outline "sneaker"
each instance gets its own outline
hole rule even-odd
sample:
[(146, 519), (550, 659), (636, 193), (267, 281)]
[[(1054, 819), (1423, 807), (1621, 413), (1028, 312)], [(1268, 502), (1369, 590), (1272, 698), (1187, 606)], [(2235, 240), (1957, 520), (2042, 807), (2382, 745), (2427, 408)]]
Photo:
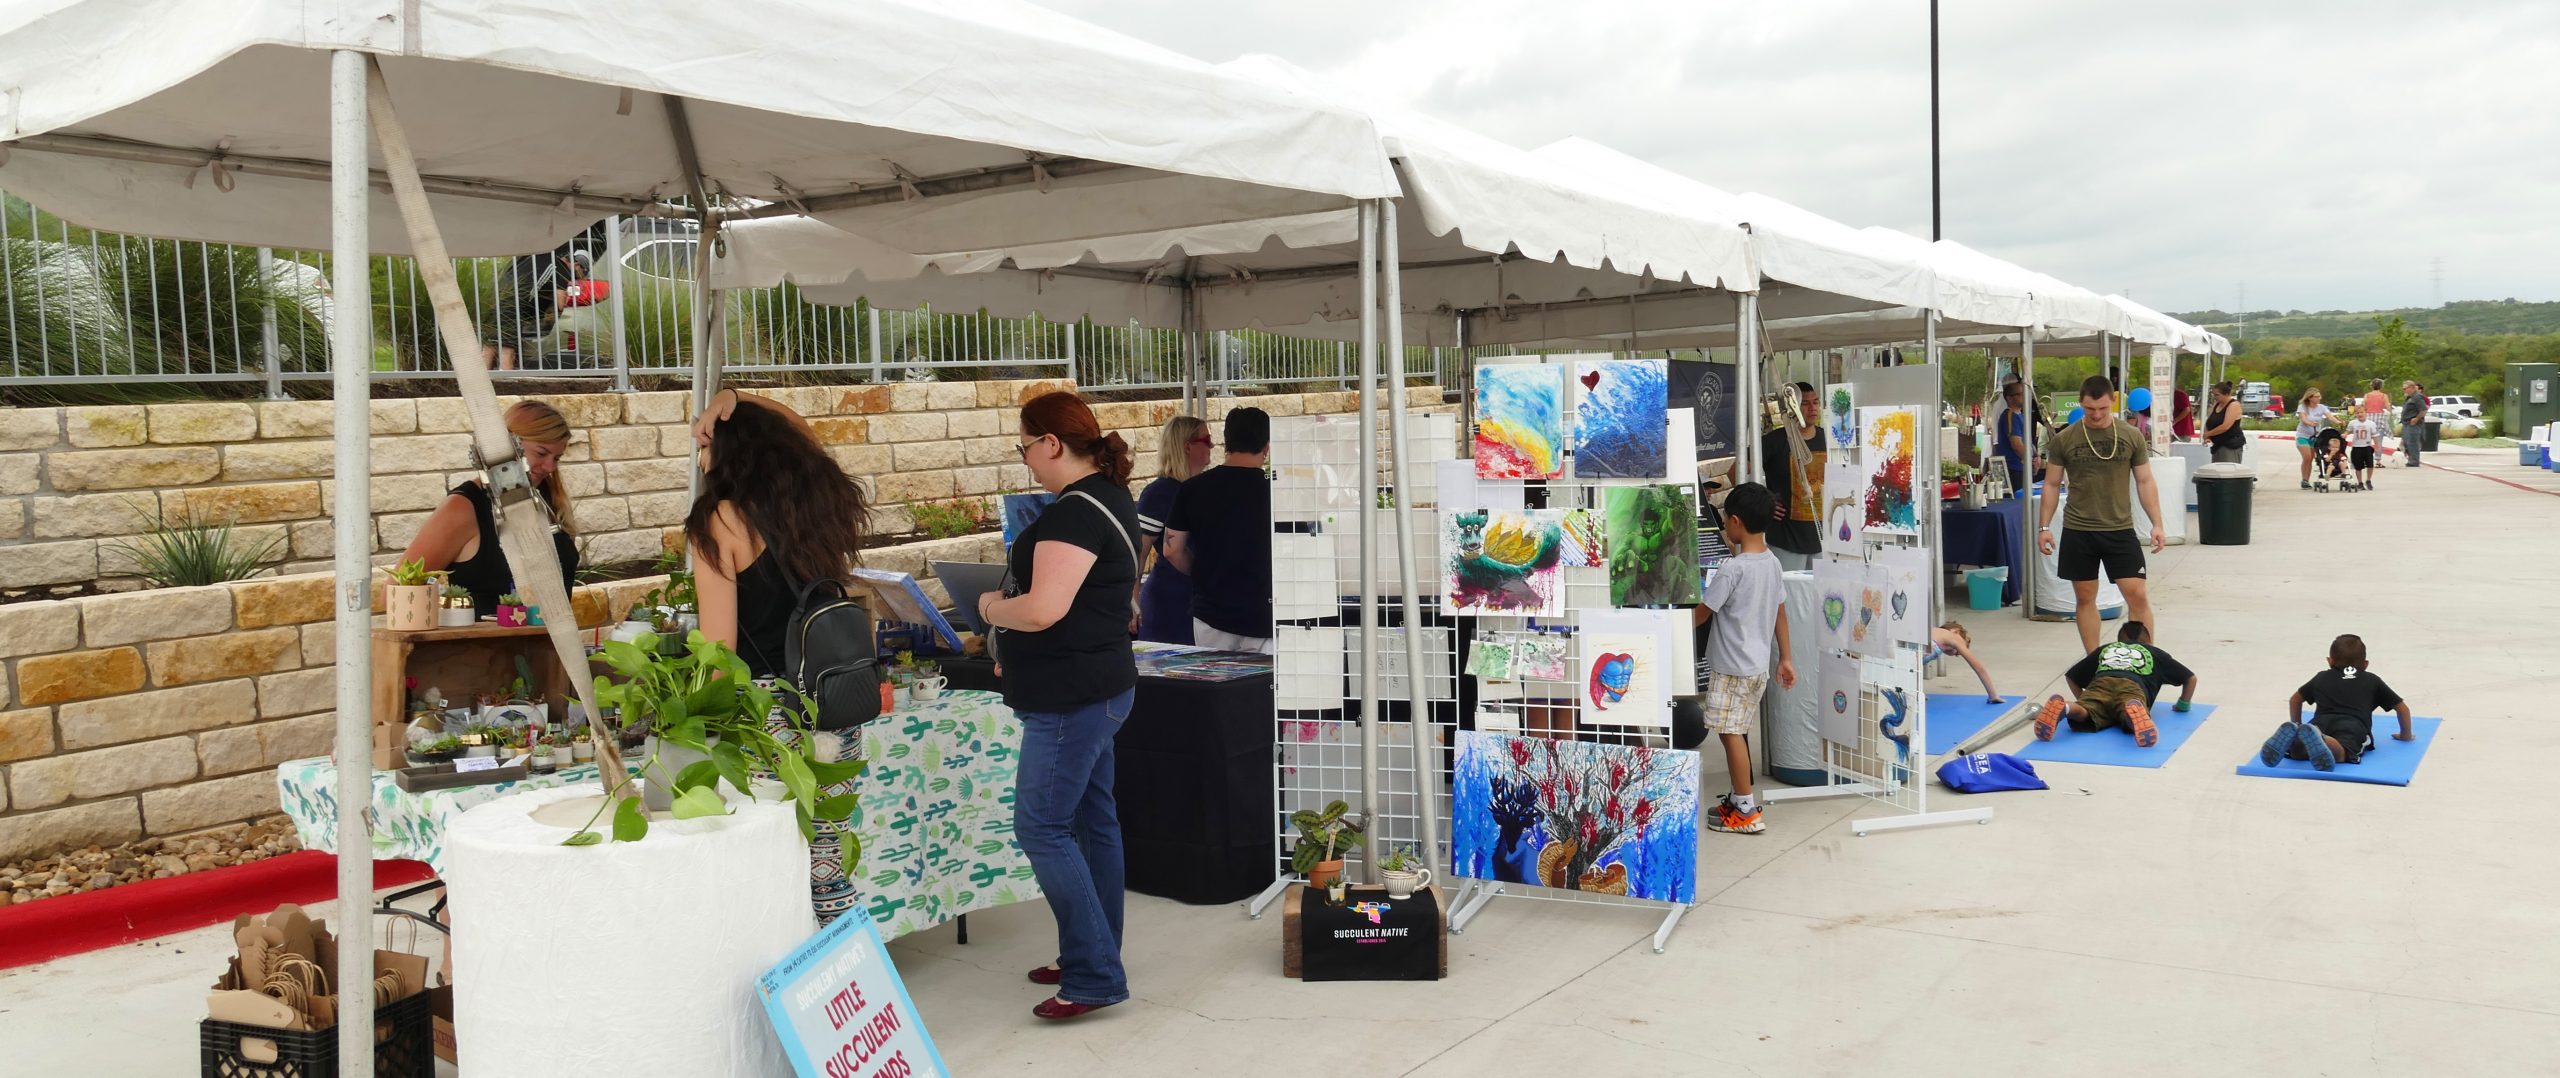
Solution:
[(2307, 490), (2312, 488), (2312, 484), (2307, 479), (2300, 482), (2301, 488)]
[(2140, 701), (2127, 701), (2122, 708), (2124, 718), (2134, 737), (2137, 746), (2146, 748), (2154, 746), (2158, 739), (2158, 731), (2151, 717), (2148, 706)]
[(2053, 695), (2039, 709), (2034, 722), (2034, 734), (2039, 741), (2051, 741), (2067, 707), (2064, 697)]
[(2275, 767), (2296, 741), (2296, 723), (2288, 721), (2280, 724), (2278, 728), (2262, 746), (2260, 753), (2260, 759), (2265, 766)]
[(2324, 772), (2332, 771), (2336, 765), (2336, 758), (2328, 746), (2326, 738), (2319, 729), (2304, 722), (2297, 734), (2309, 761), (2316, 770)]
[(1759, 834), (1765, 830), (1761, 812), (1757, 810), (1745, 813), (1734, 806), (1728, 796), (1719, 800), (1709, 811), (1706, 818), (1706, 826), (1713, 831), (1736, 834)]

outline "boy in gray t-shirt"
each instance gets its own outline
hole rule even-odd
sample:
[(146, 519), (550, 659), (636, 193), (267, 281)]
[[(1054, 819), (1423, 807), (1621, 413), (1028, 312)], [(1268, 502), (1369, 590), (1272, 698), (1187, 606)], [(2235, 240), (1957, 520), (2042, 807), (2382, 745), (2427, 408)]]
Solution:
[(1709, 810), (1706, 822), (1710, 830), (1754, 835), (1765, 830), (1751, 785), (1751, 763), (1746, 737), (1769, 681), (1774, 640), (1777, 681), (1792, 689), (1796, 675), (1791, 659), (1783, 598), (1782, 568), (1764, 538), (1776, 510), (1773, 492), (1758, 483), (1745, 483), (1731, 490), (1724, 503), (1723, 532), (1735, 554), (1721, 564), (1692, 617), (1698, 625), (1717, 618), (1706, 652), (1711, 670), (1702, 701), (1705, 727), (1721, 738), (1734, 791)]

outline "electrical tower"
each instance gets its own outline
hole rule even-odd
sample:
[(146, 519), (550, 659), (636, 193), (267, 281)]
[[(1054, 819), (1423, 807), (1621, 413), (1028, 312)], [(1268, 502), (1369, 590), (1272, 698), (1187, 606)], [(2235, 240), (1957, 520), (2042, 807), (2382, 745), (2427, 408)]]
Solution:
[(2443, 288), (2443, 259), (2439, 256), (2431, 260), (2432, 293), (2434, 307), (2441, 309), (2445, 303)]

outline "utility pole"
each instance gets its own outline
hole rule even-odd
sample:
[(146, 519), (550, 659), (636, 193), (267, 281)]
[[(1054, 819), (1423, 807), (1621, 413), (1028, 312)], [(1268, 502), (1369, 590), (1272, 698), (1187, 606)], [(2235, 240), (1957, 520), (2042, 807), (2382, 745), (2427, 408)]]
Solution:
[(2238, 326), (2234, 339), (2235, 343), (2245, 339), (2247, 318), (2246, 295), (2246, 289), (2245, 280), (2238, 284), (2238, 293), (2236, 304), (2238, 308)]
[(2441, 309), (2445, 303), (2443, 287), (2443, 259), (2439, 256), (2431, 259), (2432, 290), (2434, 307)]

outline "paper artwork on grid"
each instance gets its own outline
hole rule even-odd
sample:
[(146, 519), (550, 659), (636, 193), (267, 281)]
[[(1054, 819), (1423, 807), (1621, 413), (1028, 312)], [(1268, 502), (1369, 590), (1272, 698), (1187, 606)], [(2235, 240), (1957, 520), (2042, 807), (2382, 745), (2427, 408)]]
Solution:
[(1832, 449), (1854, 457), (1861, 443), (1861, 428), (1854, 387), (1850, 383), (1843, 382), (1830, 386), (1822, 396), (1822, 412), (1820, 419)]
[(1862, 522), (1869, 535), (1917, 536), (1919, 532), (1919, 496), (1925, 491), (1933, 496), (1937, 485), (1934, 466), (1927, 478), (1927, 488), (1922, 487), (1917, 458), (1920, 409), (1907, 406), (1861, 408), (1864, 431), (1861, 465), (1865, 473)]
[(1465, 671), (1470, 675), (1487, 681), (1507, 681), (1513, 679), (1516, 660), (1516, 646), (1503, 634), (1481, 634), (1470, 642)]
[[(1454, 700), (1454, 629), (1425, 626), (1423, 630), (1424, 698), (1428, 701)], [(1405, 630), (1399, 627), (1381, 628), (1378, 657), (1379, 695), (1382, 700), (1410, 700), (1411, 692), (1406, 681), (1408, 662)], [(1341, 630), (1348, 670), (1349, 656), (1357, 653), (1363, 632), (1355, 626)]]
[(1886, 546), (1875, 553), (1872, 566), (1882, 590), (1887, 639), (1893, 647), (1927, 647), (1931, 605), (1929, 590), (1936, 563), (1932, 552), (1925, 548)]
[(1859, 720), (1862, 710), (1861, 660), (1853, 656), (1843, 656), (1826, 651), (1821, 658), (1818, 678), (1817, 721), (1821, 737), (1835, 745), (1856, 746), (1859, 736)]
[(1589, 509), (1574, 508), (1563, 510), (1560, 525), (1563, 540), (1561, 565), (1568, 568), (1606, 568), (1606, 546), (1602, 531), (1601, 515)]
[[(1588, 725), (1666, 729), (1670, 726), (1669, 704), (1672, 696), (1690, 692), (1695, 659), (1691, 633), (1687, 631), (1688, 611), (1584, 610), (1577, 613), (1576, 698), (1582, 721)], [(1630, 654), (1635, 659), (1622, 700), (1601, 702), (1608, 679), (1616, 677), (1601, 660), (1602, 655)]]
[(1464, 507), (1442, 507), (1439, 557), (1450, 611), (1458, 615), (1516, 615), (1560, 617), (1564, 608), (1558, 571), (1561, 564), (1561, 513), (1556, 511), (1494, 512)]
[(1585, 631), (1579, 635), (1582, 670), (1580, 706), (1588, 720), (1616, 725), (1653, 725), (1646, 720), (1663, 709), (1657, 696), (1658, 642), (1649, 634), (1618, 633)]
[(1563, 367), (1536, 363), (1482, 364), (1474, 369), (1476, 401), (1473, 455), (1479, 477), (1514, 479), (1552, 479), (1561, 475), (1565, 444)]
[(1883, 575), (1872, 564), (1848, 563), (1857, 569), (1855, 585), (1851, 592), (1851, 608), (1846, 616), (1849, 650), (1860, 656), (1880, 658), (1892, 653), (1888, 633), (1889, 614)]
[(1624, 607), (1691, 605), (1699, 601), (1699, 576), (1695, 564), (1697, 541), (1697, 513), (1691, 488), (1664, 483), (1638, 486), (1603, 488), (1603, 527), (1610, 571), (1610, 605)]
[(1853, 558), (1861, 555), (1864, 541), (1863, 513), (1865, 472), (1843, 454), (1833, 454), (1820, 471), (1822, 487), (1818, 493), (1822, 510), (1820, 520), (1822, 549), (1827, 554)]
[(1456, 876), (1684, 905), (1695, 901), (1699, 764), (1696, 752), (1464, 731), (1458, 734), (1457, 767), (1453, 777), (1452, 864)]
[[(1408, 510), (1415, 559), (1413, 567), (1419, 596), (1441, 595), (1444, 571), (1440, 557), (1439, 510), (1415, 507)], [(1325, 528), (1334, 538), (1335, 589), (1339, 596), (1359, 595), (1359, 520), (1356, 511), (1342, 511), (1326, 519)], [(1381, 510), (1375, 516), (1381, 534), (1373, 555), (1373, 583), (1378, 595), (1389, 599), (1402, 597), (1401, 549), (1396, 540), (1394, 512)]]
[(1580, 359), (1573, 363), (1575, 408), (1573, 470), (1576, 478), (1662, 478), (1671, 474), (1667, 469), (1668, 400), (1665, 359)]
[(1822, 632), (1821, 646), (1826, 650), (1847, 651), (1853, 648), (1852, 634), (1865, 578), (1865, 563), (1824, 558), (1816, 561), (1813, 568), (1815, 594), (1818, 602), (1817, 622)]
[(1343, 707), (1345, 686), (1345, 636), (1341, 627), (1275, 625), (1273, 666), (1275, 706), (1283, 710), (1328, 710)]
[(1553, 633), (1527, 633), (1518, 635), (1514, 643), (1513, 672), (1517, 680), (1566, 683), (1573, 677), (1571, 638)]
[(1357, 417), (1327, 415), (1282, 417), (1274, 421), (1273, 466), (1276, 476), (1273, 494), (1274, 520), (1307, 522), (1330, 512), (1357, 511), (1367, 472), (1359, 467)]
[(1336, 537), (1330, 532), (1283, 532), (1273, 535), (1273, 595), (1275, 619), (1285, 620), (1333, 617), (1341, 607), (1334, 565), (1336, 554)]

